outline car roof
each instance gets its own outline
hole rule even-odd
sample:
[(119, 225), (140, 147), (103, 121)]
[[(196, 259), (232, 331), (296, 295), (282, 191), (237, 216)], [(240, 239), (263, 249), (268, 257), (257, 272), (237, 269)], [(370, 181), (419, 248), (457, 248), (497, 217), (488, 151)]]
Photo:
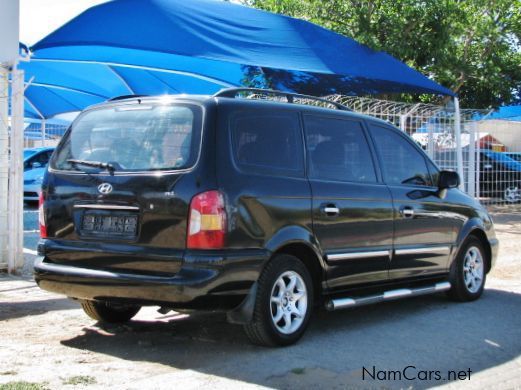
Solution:
[(210, 95), (177, 94), (175, 95), (135, 96), (119, 98), (87, 107), (85, 111), (99, 108), (132, 104), (153, 103), (168, 103), (178, 101), (191, 101), (202, 105), (209, 104), (216, 104), (248, 106), (264, 106), (273, 108), (303, 111), (308, 113), (327, 114), (337, 115), (352, 118), (356, 118), (395, 127), (392, 123), (371, 116), (358, 113), (352, 111), (335, 109), (317, 106), (293, 103), (262, 99), (234, 98), (228, 97), (217, 97)]

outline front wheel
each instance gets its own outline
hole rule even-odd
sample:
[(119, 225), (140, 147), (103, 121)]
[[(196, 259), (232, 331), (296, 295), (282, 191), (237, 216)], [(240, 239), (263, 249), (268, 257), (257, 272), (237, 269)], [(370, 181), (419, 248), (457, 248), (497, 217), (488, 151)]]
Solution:
[(115, 323), (122, 323), (127, 322), (137, 314), (141, 307), (133, 305), (116, 304), (102, 301), (83, 300), (81, 305), (85, 313), (91, 318), (100, 322)]
[(484, 289), (486, 278), (486, 261), (485, 254), (482, 243), (475, 237), (469, 237), (463, 245), (457, 257), (452, 264), (450, 272), (450, 282), (452, 287), (448, 292), (449, 297), (457, 301), (463, 302), (477, 300), (482, 294)]
[(520, 190), (518, 186), (513, 186), (513, 185), (506, 188), (505, 187), (503, 194), (503, 198), (506, 202), (511, 203), (515, 203), (521, 200), (521, 195)]
[(254, 311), (252, 321), (244, 326), (245, 331), (250, 340), (255, 344), (266, 346), (287, 345), (295, 343), (303, 334), (308, 324), (313, 306), (313, 285), (311, 277), (307, 269), (299, 259), (290, 255), (276, 255), (268, 264), (259, 277)]

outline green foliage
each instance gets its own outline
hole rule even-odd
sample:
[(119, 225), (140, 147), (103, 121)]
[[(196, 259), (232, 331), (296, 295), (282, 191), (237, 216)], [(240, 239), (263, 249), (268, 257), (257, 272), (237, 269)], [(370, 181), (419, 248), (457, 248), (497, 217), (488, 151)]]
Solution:
[[(247, 4), (258, 8), (307, 20), (352, 38), (376, 50), (385, 51), (459, 94), (463, 106), (481, 108), (511, 103), (521, 98), (521, 0), (327, 0), (242, 0)], [(420, 96), (423, 101), (436, 101), (434, 96)]]
[(0, 390), (48, 390), (46, 383), (35, 383), (23, 381), (17, 381), (15, 382), (9, 382), (4, 384), (0, 384)]
[(72, 376), (66, 379), (61, 382), (65, 385), (85, 385), (96, 384), (97, 382), (95, 378), (91, 376), (81, 375), (75, 375), (77, 376)]

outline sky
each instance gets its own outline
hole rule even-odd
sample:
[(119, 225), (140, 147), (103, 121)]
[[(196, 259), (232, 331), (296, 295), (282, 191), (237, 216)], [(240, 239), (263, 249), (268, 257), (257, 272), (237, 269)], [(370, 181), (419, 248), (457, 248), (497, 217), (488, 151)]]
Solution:
[(85, 10), (95, 5), (106, 2), (108, 0), (20, 0), (20, 41), (30, 46), (38, 41), (65, 23)]
[[(20, 41), (29, 46), (32, 45), (65, 23), (85, 10), (95, 5), (109, 1), (110, 0), (20, 0)], [(239, 0), (229, 0), (238, 4)]]

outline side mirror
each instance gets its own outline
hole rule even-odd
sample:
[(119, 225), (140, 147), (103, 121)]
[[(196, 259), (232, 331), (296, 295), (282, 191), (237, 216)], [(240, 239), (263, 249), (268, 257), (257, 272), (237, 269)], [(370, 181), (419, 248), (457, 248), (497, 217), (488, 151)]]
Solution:
[(439, 175), (438, 186), (439, 189), (441, 190), (453, 188), (457, 188), (460, 184), (460, 178), (457, 172), (451, 171), (441, 171)]
[(41, 168), (42, 166), (42, 164), (38, 162), (34, 162), (32, 163), (32, 167), (33, 169), (37, 168)]

